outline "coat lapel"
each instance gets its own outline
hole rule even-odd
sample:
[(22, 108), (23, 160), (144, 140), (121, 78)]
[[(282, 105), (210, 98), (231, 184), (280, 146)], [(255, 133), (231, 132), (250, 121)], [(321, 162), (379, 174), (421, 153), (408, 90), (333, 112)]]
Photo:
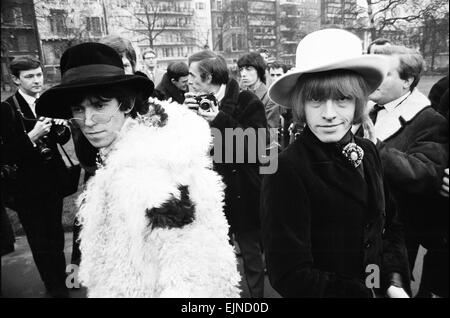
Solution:
[(367, 187), (368, 199), (368, 212), (366, 216), (368, 220), (373, 219), (380, 211), (384, 210), (385, 204), (384, 185), (383, 180), (382, 171), (381, 167), (377, 168), (377, 159), (375, 156), (374, 152), (369, 149), (362, 144), (357, 143), (364, 149), (365, 155), (363, 161), (364, 167), (365, 179)]
[[(18, 91), (15, 95), (19, 104), (19, 106), (22, 112), (24, 117), (30, 119), (36, 119), (31, 109), (26, 101)], [(35, 121), (25, 120), (23, 120), (25, 127), (27, 132), (31, 131), (34, 127), (36, 123)]]

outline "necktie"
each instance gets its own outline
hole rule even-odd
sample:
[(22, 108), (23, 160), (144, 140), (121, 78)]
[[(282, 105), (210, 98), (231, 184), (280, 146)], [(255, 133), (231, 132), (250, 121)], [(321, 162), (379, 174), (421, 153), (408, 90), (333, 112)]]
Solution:
[(370, 119), (371, 119), (374, 124), (376, 123), (378, 112), (385, 108), (384, 106), (381, 106), (377, 104), (375, 104), (369, 114)]

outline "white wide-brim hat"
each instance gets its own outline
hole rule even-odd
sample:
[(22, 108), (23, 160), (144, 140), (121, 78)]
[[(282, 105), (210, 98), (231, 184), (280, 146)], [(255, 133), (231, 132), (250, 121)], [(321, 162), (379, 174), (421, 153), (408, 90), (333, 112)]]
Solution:
[(388, 69), (389, 61), (386, 57), (379, 55), (363, 55), (362, 44), (360, 39), (355, 35), (347, 31), (339, 29), (324, 29), (309, 34), (302, 39), (298, 45), (296, 53), (296, 64), (294, 68), (274, 82), (273, 82), (268, 91), (270, 99), (279, 104), (290, 109), (290, 95), (291, 91), (296, 85), (298, 80), (303, 74), (320, 72), (341, 69), (350, 70), (360, 74), (366, 81), (369, 87), (369, 94), (377, 89), (382, 82)]

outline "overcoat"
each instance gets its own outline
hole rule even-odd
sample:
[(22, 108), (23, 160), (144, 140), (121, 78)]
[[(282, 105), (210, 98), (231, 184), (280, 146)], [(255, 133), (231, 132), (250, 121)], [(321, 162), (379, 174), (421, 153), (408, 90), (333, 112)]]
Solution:
[(163, 107), (153, 114), (126, 121), (113, 145), (100, 151), (101, 165), (94, 176), (88, 181), (86, 190), (80, 197), (80, 209), (78, 215), (82, 227), (80, 235), (81, 260), (79, 273), (80, 283), (87, 287), (89, 297), (239, 297), (239, 278), (236, 257), (228, 239), (228, 224), (223, 212), (223, 185), (218, 175), (213, 171), (209, 151), (211, 136), (207, 122), (192, 112), (175, 103), (162, 102)]
[[(230, 224), (232, 231), (243, 232), (251, 230), (259, 229), (260, 225), (259, 214), (259, 199), (261, 183), (261, 176), (259, 173), (259, 163), (256, 157), (256, 161), (250, 162), (247, 155), (252, 151), (257, 152), (258, 138), (258, 129), (267, 129), (267, 121), (264, 106), (260, 99), (254, 94), (248, 91), (244, 91), (240, 92), (238, 84), (235, 80), (230, 80), (226, 87), (225, 95), (219, 106), (219, 113), (211, 123), (211, 127), (217, 129), (221, 132), (221, 139), (219, 143), (223, 146), (221, 162), (215, 162), (214, 167), (217, 172), (221, 175), (226, 186), (225, 193), (225, 212)], [(233, 147), (225, 148), (226, 143), (225, 138), (226, 134), (225, 129), (253, 129), (256, 134), (256, 138), (252, 143), (249, 139), (245, 141), (243, 149), (238, 149), (239, 144), (235, 142), (232, 143)], [(244, 151), (245, 157), (243, 162), (237, 162), (235, 157), (238, 151)], [(233, 152), (233, 162), (225, 162), (226, 152)], [(213, 141), (216, 145), (217, 140)], [(266, 137), (269, 137), (268, 132)]]
[(439, 194), (444, 171), (448, 166), (448, 153), (449, 129), (447, 120), (430, 106), (428, 98), (419, 91), (415, 89), (395, 111), (396, 116), (391, 121), (383, 123), (387, 128), (377, 135), (378, 141), (377, 145), (383, 165), (387, 182), (398, 205), (399, 216), (405, 228), (406, 242), (410, 255), (411, 264), (416, 256), (419, 242), (427, 248), (437, 246), (441, 248), (444, 240), (448, 249), (448, 203)]
[(364, 150), (364, 156), (362, 162), (364, 174), (355, 169), (342, 154), (342, 144), (324, 144), (306, 127), (299, 138), (280, 154), (278, 169), (276, 173), (264, 177), (261, 197), (263, 240), (269, 277), (273, 287), (284, 297), (372, 297), (372, 290), (366, 284), (366, 279), (375, 267), (380, 269), (379, 281), (381, 294), (390, 284), (401, 285), (409, 291), (409, 275), (407, 255), (401, 226), (385, 190), (380, 159), (374, 145), (368, 141), (354, 136), (354, 142)]

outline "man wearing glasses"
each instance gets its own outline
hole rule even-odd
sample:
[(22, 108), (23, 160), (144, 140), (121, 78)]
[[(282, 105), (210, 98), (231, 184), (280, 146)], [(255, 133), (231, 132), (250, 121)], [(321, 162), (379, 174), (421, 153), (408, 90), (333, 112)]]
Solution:
[(142, 72), (152, 81), (153, 81), (154, 85), (156, 86), (160, 83), (163, 76), (163, 72), (158, 69), (157, 66), (157, 56), (156, 52), (152, 49), (148, 48), (150, 49), (145, 50), (142, 55), (144, 64)]
[(43, 114), (58, 118), (67, 118), (72, 125), (77, 125), (90, 144), (99, 150), (96, 174), (89, 181), (81, 197), (78, 215), (81, 226), (80, 239), (81, 260), (78, 274), (79, 282), (85, 286), (89, 297), (233, 297), (239, 296), (237, 261), (227, 237), (228, 225), (222, 210), (223, 186), (218, 175), (211, 169), (209, 124), (201, 118), (178, 104), (163, 103), (149, 97), (155, 88), (153, 82), (146, 77), (125, 74), (121, 57), (111, 47), (98, 43), (82, 43), (66, 50), (61, 59), (62, 84), (51, 88), (42, 95), (36, 107)]
[(63, 202), (59, 172), (64, 170), (64, 163), (55, 143), (65, 144), (70, 139), (70, 132), (67, 128), (66, 133), (61, 135), (54, 133), (53, 124), (63, 124), (62, 120), (54, 120), (36, 115), (35, 106), (36, 101), (43, 88), (43, 73), (40, 61), (32, 56), (21, 56), (12, 61), (10, 67), (12, 78), (18, 89), (16, 93), (1, 103), (1, 138), (6, 164), (17, 166), (17, 173), (15, 178), (5, 185), (9, 191), (13, 188), (17, 189), (13, 194), (16, 209), (25, 232), (37, 267), (49, 295), (53, 297), (68, 297), (65, 280), (64, 234), (61, 221)]

